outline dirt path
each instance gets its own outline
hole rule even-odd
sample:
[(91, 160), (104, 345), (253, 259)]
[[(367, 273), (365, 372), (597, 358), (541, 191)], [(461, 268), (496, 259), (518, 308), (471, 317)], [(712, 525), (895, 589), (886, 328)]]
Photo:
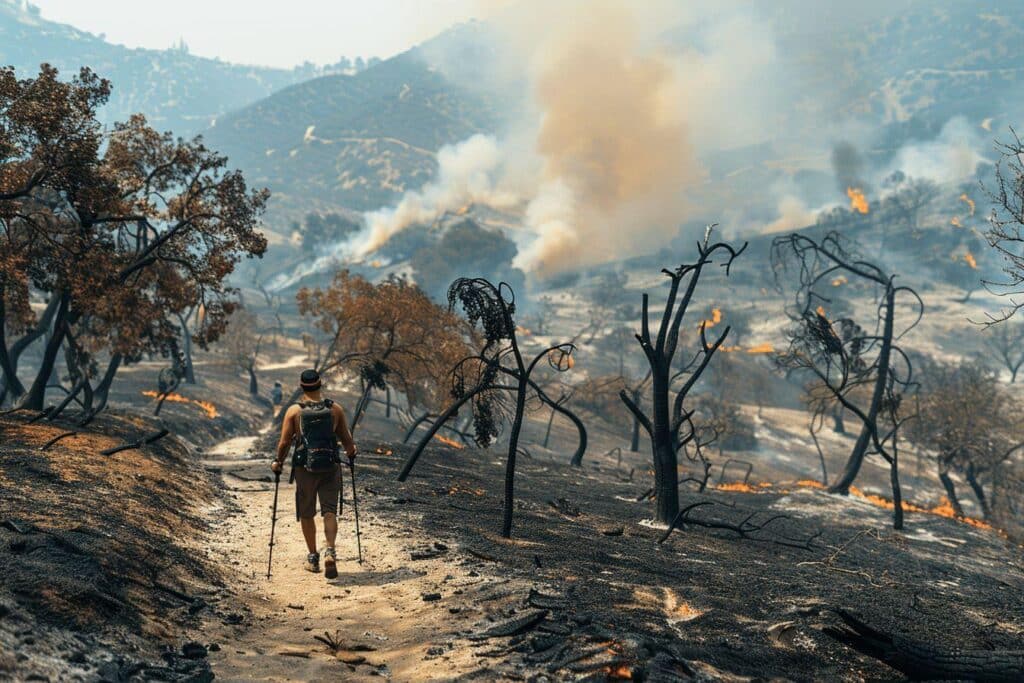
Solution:
[[(409, 548), (418, 544), (411, 532), (400, 532), (387, 523), (372, 496), (360, 501), (360, 519), (364, 543), (364, 564), (357, 564), (350, 484), (346, 471), (344, 505), (338, 536), (339, 578), (331, 581), (302, 569), (306, 548), (294, 516), (293, 488), (287, 484), (287, 469), (281, 483), (272, 578), (269, 582), (265, 576), (273, 494), (265, 459), (254, 460), (245, 452), (252, 439), (235, 439), (212, 451), (204, 465), (220, 472), (236, 509), (229, 512), (208, 550), (236, 568), (236, 592), (248, 606), (240, 625), (210, 624), (211, 641), (221, 645), (210, 657), (217, 680), (234, 681), (324, 680), (341, 678), (350, 681), (389, 679), (399, 681), (449, 678), (475, 668), (470, 655), (459, 656), (449, 651), (454, 629), (461, 627), (472, 614), (452, 614), (444, 603), (423, 598), (490, 581), (440, 558), (411, 561)], [(313, 636), (336, 635), (343, 645), (336, 654)]]

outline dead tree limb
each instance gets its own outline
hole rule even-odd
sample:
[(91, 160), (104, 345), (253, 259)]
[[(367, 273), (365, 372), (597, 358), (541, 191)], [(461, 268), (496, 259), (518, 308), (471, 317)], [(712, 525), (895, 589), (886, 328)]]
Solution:
[(127, 450), (138, 449), (153, 443), (169, 434), (168, 429), (160, 429), (162, 430), (146, 436), (134, 442), (115, 447), (101, 451), (101, 454), (108, 456)]
[(39, 451), (46, 451), (58, 442), (64, 439), (79, 434), (75, 431), (70, 431), (61, 434), (47, 441), (44, 445), (40, 447)]

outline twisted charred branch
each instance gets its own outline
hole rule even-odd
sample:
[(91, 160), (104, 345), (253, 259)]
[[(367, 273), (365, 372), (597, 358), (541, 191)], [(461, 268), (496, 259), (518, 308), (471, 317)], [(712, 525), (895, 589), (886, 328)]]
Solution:
[(101, 454), (108, 456), (128, 450), (139, 449), (144, 446), (149, 445), (169, 435), (170, 432), (166, 429), (161, 429), (159, 431), (146, 436), (134, 442), (115, 447), (101, 451)]
[(1008, 683), (1024, 680), (1024, 650), (971, 650), (955, 648), (945, 649), (926, 644), (897, 634), (891, 634), (874, 628), (845, 610), (834, 610), (845, 625), (840, 627), (827, 626), (823, 630), (824, 634), (865, 655), (881, 661), (899, 671), (912, 680), (966, 680), (999, 683)]
[(757, 542), (762, 542), (805, 550), (811, 550), (815, 548), (814, 543), (823, 532), (819, 531), (809, 537), (802, 539), (794, 539), (783, 535), (764, 537), (760, 537), (752, 535), (764, 531), (774, 523), (782, 520), (791, 519), (786, 515), (773, 515), (761, 521), (755, 521), (759, 512), (754, 511), (738, 523), (691, 518), (690, 513), (702, 507), (716, 505), (714, 501), (705, 500), (693, 503), (680, 510), (663, 535), (659, 539), (657, 543), (661, 544), (669, 538), (673, 531), (681, 525), (687, 524), (710, 529), (730, 531), (736, 534), (741, 538)]
[[(648, 362), (651, 374), (651, 415), (646, 414), (627, 391), (620, 391), (620, 398), (649, 436), (652, 447), (657, 505), (656, 520), (668, 524), (679, 515), (678, 494), (677, 454), (696, 434), (691, 419), (693, 413), (685, 411), (683, 405), (689, 393), (729, 334), (729, 326), (713, 343), (708, 343), (705, 324), (700, 325), (700, 349), (682, 371), (674, 372), (673, 368), (682, 323), (706, 266), (712, 263), (717, 255), (722, 254), (722, 266), (728, 276), (732, 264), (746, 248), (746, 243), (738, 250), (724, 242), (710, 243), (714, 226), (707, 226), (703, 241), (697, 244), (698, 258), (692, 263), (684, 263), (674, 270), (665, 269), (661, 271), (670, 279), (669, 291), (656, 337), (652, 337), (649, 309), (649, 296), (645, 293), (642, 299), (641, 329), (636, 338)], [(670, 401), (673, 380), (683, 374), (690, 375)], [(684, 436), (681, 429), (688, 424), (690, 432)]]
[(747, 461), (729, 458), (722, 465), (719, 478), (719, 483), (724, 483), (725, 473), (730, 464), (735, 464), (744, 468), (743, 484), (747, 484), (752, 473), (753, 468), (753, 464)]
[(68, 431), (70, 432), (65, 432), (51, 439), (41, 446), (39, 450), (42, 451), (47, 451), (54, 445), (60, 441), (66, 438), (77, 435), (80, 432), (74, 431)]

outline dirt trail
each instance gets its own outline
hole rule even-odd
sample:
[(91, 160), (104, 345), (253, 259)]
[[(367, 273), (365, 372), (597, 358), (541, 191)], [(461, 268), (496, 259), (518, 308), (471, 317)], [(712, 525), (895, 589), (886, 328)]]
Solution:
[[(447, 645), (469, 614), (451, 614), (447, 606), (423, 597), (489, 581), (470, 570), (447, 563), (444, 556), (411, 562), (409, 547), (418, 543), (412, 532), (399, 532), (385, 522), (373, 498), (359, 496), (364, 562), (358, 565), (351, 502), (351, 485), (346, 470), (344, 504), (337, 537), (339, 578), (331, 581), (301, 569), (307, 551), (294, 515), (294, 488), (287, 483), (287, 468), (281, 482), (272, 577), (269, 582), (265, 576), (273, 494), (265, 457), (254, 461), (246, 449), (252, 439), (235, 439), (212, 451), (204, 464), (220, 472), (236, 508), (222, 523), (208, 550), (236, 568), (235, 590), (249, 608), (242, 624), (211, 624), (210, 640), (222, 646), (210, 656), (217, 680), (234, 681), (323, 680), (340, 678), (349, 681), (390, 679), (398, 681), (449, 678), (475, 668), (470, 656), (454, 654)], [(343, 645), (336, 654), (313, 636), (336, 633)], [(357, 460), (357, 479), (360, 464), (367, 464), (373, 455)]]

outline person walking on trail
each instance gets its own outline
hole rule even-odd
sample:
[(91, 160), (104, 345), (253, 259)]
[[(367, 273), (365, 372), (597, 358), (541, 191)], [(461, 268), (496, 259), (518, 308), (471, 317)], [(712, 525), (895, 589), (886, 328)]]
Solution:
[(271, 400), (273, 408), (273, 411), (275, 418), (280, 409), (283, 398), (283, 390), (281, 382), (277, 381), (276, 380), (271, 391)]
[(296, 498), (297, 516), (309, 552), (304, 568), (315, 573), (320, 573), (320, 555), (317, 550), (316, 507), (319, 502), (323, 523), (326, 546), (323, 552), (325, 576), (329, 579), (337, 578), (337, 567), (335, 547), (342, 480), (339, 440), (351, 464), (357, 451), (342, 408), (336, 403), (323, 396), (321, 390), (321, 379), (316, 369), (301, 372), (300, 383), (304, 398), (297, 404), (291, 405), (285, 414), (276, 457), (270, 468), (276, 475), (280, 475), (291, 444), (295, 442), (291, 473), (296, 485)]

